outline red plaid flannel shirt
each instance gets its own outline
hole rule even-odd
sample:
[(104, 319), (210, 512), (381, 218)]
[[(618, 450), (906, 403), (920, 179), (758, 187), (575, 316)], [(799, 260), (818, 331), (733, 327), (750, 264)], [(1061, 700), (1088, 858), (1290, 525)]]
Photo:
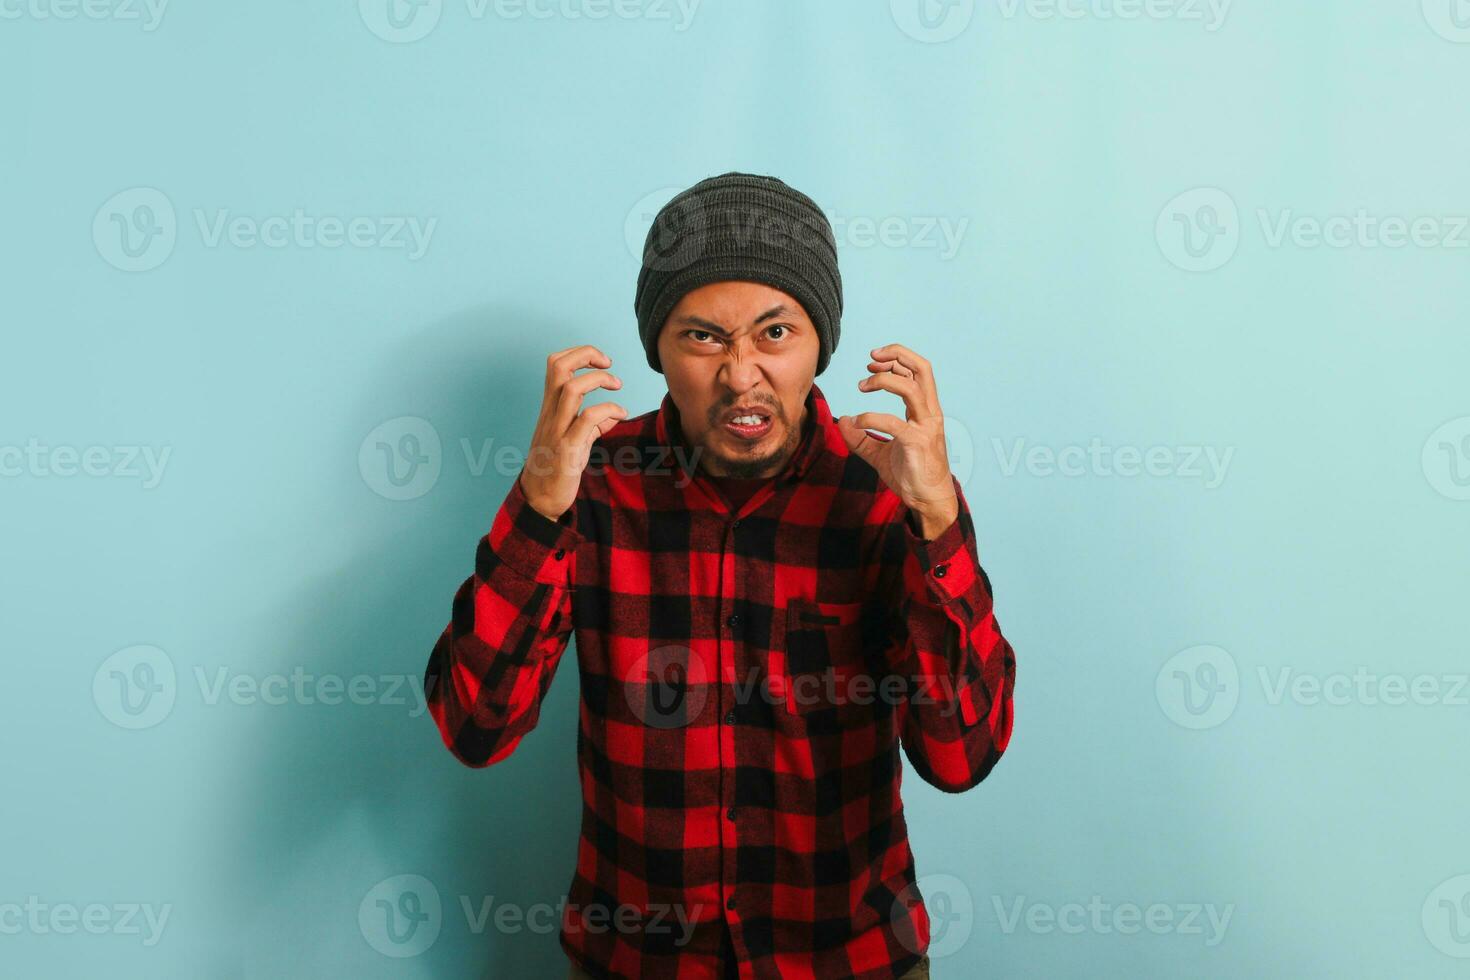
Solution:
[(432, 651), (425, 678), (431, 713), (449, 750), (470, 767), (504, 760), (531, 729), (571, 635), (575, 635), (581, 687), (578, 752), (583, 801), (578, 857), (558, 935), (565, 952), (595, 977), (717, 978), (721, 931), (728, 927), (743, 978), (894, 978), (916, 963), (929, 942), (929, 917), (917, 889), (901, 801), (899, 744), (920, 777), (944, 791), (963, 792), (987, 776), (1008, 744), (1013, 722), (1014, 653), (998, 627), (963, 493), (958, 520), (932, 540), (921, 539), (916, 519), (865, 460), (849, 452), (820, 390), (813, 384), (801, 443), (785, 471), (734, 512), (696, 471), (670, 395), (656, 411), (624, 420), (597, 441), (574, 506), (556, 522), (530, 508), (517, 479), (477, 549), (474, 574), (457, 590), (451, 620)]

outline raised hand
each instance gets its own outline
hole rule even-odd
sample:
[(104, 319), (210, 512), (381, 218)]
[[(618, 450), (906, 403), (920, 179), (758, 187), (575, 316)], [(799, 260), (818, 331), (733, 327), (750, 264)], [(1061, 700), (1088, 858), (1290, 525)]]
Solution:
[[(626, 408), (608, 401), (581, 410), (585, 394), (597, 388), (620, 389), (622, 381), (608, 371), (612, 361), (605, 353), (590, 345), (580, 345), (548, 355), (544, 396), (527, 460), (518, 479), (531, 508), (553, 520), (560, 518), (574, 503), (582, 474), (588, 463), (593, 442), (627, 416)], [(585, 367), (599, 368), (582, 374), (575, 373)]]
[[(958, 516), (958, 502), (948, 462), (943, 422), (931, 363), (901, 344), (891, 344), (873, 349), (868, 369), (872, 373), (857, 384), (861, 391), (887, 390), (902, 397), (906, 410), (905, 420), (888, 413), (870, 412), (840, 418), (837, 423), (850, 449), (872, 464), (883, 481), (916, 514), (927, 538), (949, 526)], [(871, 428), (892, 435), (886, 440), (866, 431)]]

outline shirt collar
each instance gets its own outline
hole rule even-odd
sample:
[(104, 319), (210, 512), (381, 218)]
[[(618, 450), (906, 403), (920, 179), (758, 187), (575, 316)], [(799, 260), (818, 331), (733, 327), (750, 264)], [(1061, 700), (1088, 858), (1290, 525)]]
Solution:
[[(812, 466), (829, 454), (837, 456), (847, 456), (847, 446), (838, 428), (825, 398), (819, 387), (813, 382), (805, 402), (807, 419), (799, 445), (777, 479), (793, 483), (805, 476)], [(689, 467), (695, 461), (679, 424), (679, 414), (670, 393), (665, 393), (655, 418), (655, 441), (660, 446), (681, 446), (685, 451), (674, 453), (677, 463), (687, 476), (694, 476)]]

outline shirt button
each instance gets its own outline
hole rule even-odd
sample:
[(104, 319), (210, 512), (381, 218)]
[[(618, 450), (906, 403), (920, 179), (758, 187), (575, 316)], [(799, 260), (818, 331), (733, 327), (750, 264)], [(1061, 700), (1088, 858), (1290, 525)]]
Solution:
[(734, 821), (736, 818), (737, 811), (735, 807), (731, 806), (733, 807), (728, 808), (726, 816), (729, 820)]
[(559, 560), (564, 558), (565, 554), (565, 550), (560, 548), (556, 550), (554, 557)]
[(736, 714), (734, 711), (730, 711), (725, 717), (725, 723), (732, 725), (736, 723)]
[(740, 621), (740, 616), (737, 614), (733, 614), (728, 617), (727, 622), (728, 626), (734, 627), (738, 625)]
[(942, 578), (946, 575), (947, 567), (945, 564), (940, 564), (935, 567), (933, 571), (936, 578)]
[(741, 519), (736, 519), (731, 522), (730, 527), (733, 529), (739, 527), (741, 523)]
[(726, 904), (726, 908), (732, 910), (736, 908), (736, 897), (732, 894), (727, 900)]

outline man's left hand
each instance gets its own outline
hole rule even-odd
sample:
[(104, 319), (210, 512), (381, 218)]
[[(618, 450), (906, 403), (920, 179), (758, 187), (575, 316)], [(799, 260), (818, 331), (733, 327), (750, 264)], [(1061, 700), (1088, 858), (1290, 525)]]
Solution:
[[(959, 508), (947, 456), (942, 415), (931, 363), (899, 343), (874, 348), (868, 370), (872, 373), (857, 384), (861, 391), (887, 390), (901, 396), (906, 408), (906, 420), (881, 411), (841, 417), (837, 423), (850, 449), (872, 464), (885, 484), (899, 496), (921, 525), (925, 540), (935, 537), (957, 519)], [(871, 428), (892, 435), (890, 439), (880, 438), (866, 431)]]

